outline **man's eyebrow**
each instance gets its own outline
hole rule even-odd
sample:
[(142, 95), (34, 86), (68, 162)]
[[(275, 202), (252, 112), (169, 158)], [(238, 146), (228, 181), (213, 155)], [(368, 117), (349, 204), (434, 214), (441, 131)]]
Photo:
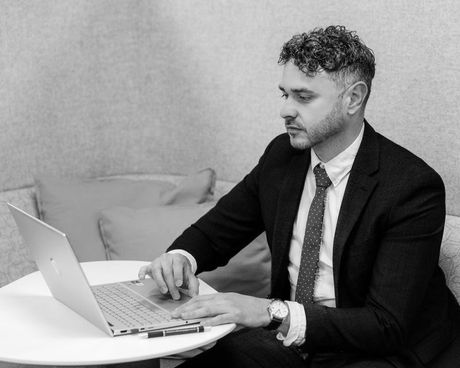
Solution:
[[(316, 93), (314, 91), (310, 90), (307, 88), (295, 88), (290, 90), (292, 91), (290, 92), (297, 93), (306, 93), (314, 95), (316, 95)], [(280, 85), (279, 88), (282, 92), (286, 92), (284, 88)]]
[(295, 93), (307, 93), (309, 94), (316, 95), (316, 93), (314, 91), (310, 90), (307, 88), (298, 88), (296, 89), (292, 89), (291, 91)]

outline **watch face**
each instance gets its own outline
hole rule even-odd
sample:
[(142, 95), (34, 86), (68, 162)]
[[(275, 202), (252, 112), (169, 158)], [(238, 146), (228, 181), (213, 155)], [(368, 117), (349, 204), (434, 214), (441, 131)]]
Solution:
[(289, 312), (289, 311), (288, 307), (286, 303), (280, 300), (274, 299), (270, 304), (269, 308), (272, 316), (277, 319), (282, 319), (286, 318)]

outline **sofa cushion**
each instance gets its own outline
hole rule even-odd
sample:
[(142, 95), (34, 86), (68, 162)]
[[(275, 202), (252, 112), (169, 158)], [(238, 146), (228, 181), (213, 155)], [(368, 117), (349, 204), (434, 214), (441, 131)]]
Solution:
[[(109, 259), (126, 260), (152, 260), (162, 254), (171, 243), (189, 226), (195, 222), (212, 207), (215, 203), (204, 203), (206, 204), (183, 206), (178, 205), (166, 206), (159, 206), (142, 209), (119, 207), (102, 210), (100, 214), (99, 223), (102, 237), (107, 250)], [(200, 278), (219, 291), (224, 292), (232, 291), (255, 296), (266, 297), (269, 292), (270, 284), (270, 254), (264, 233), (230, 260), (228, 264), (213, 271), (200, 274)]]
[(447, 283), (460, 304), (460, 217), (447, 215), (441, 248), (440, 258), (439, 263), (445, 274)]
[(139, 208), (172, 203), (198, 203), (206, 200), (213, 194), (215, 179), (214, 170), (208, 169), (185, 178), (176, 186), (168, 182), (151, 180), (107, 179), (92, 179), (60, 178), (44, 176), (38, 176), (35, 181), (39, 214), (44, 221), (68, 235), (70, 242), (79, 261), (86, 261), (103, 260), (107, 258), (105, 249), (99, 234), (98, 223), (98, 212), (105, 208), (115, 206), (124, 206)]
[(35, 195), (32, 187), (0, 192), (0, 287), (1, 287), (23, 276), (36, 270), (36, 264), (31, 258), (28, 247), (25, 245), (14, 220), (6, 204), (8, 202), (13, 204), (35, 216), (37, 215), (35, 203)]

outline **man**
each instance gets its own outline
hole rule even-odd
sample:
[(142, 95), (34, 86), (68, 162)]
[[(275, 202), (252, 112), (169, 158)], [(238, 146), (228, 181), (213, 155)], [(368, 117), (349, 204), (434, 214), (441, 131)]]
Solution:
[(451, 343), (456, 333), (453, 320), (459, 313), (456, 302), (446, 285), (438, 260), (445, 215), (445, 195), (443, 183), (438, 174), (416, 156), (380, 135), (363, 118), (375, 70), (374, 55), (355, 34), (340, 26), (332, 26), (295, 36), (284, 45), (280, 57), (283, 73), (279, 87), (285, 101), (281, 111), (287, 131), (271, 142), (255, 168), (207, 214), (184, 232), (162, 256), (140, 270), (140, 279), (148, 274), (156, 280), (163, 292), (170, 292), (173, 298), (179, 298), (178, 286), (186, 287), (192, 295), (197, 295), (198, 283), (195, 274), (224, 264), (264, 230), (272, 255), (272, 292), (269, 300), (232, 293), (196, 297), (176, 311), (174, 317), (203, 319), (204, 326), (233, 322), (245, 328), (220, 340), (214, 348), (186, 362), (185, 366), (248, 367), (423, 367)]

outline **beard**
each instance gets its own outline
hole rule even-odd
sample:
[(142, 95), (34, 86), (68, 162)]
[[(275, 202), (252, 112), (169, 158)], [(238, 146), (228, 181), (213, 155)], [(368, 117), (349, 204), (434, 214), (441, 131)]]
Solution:
[(305, 150), (311, 148), (335, 135), (343, 130), (344, 122), (339, 113), (339, 103), (336, 103), (326, 117), (309, 129), (305, 129), (293, 134), (289, 134), (291, 146), (296, 149), (301, 150)]

